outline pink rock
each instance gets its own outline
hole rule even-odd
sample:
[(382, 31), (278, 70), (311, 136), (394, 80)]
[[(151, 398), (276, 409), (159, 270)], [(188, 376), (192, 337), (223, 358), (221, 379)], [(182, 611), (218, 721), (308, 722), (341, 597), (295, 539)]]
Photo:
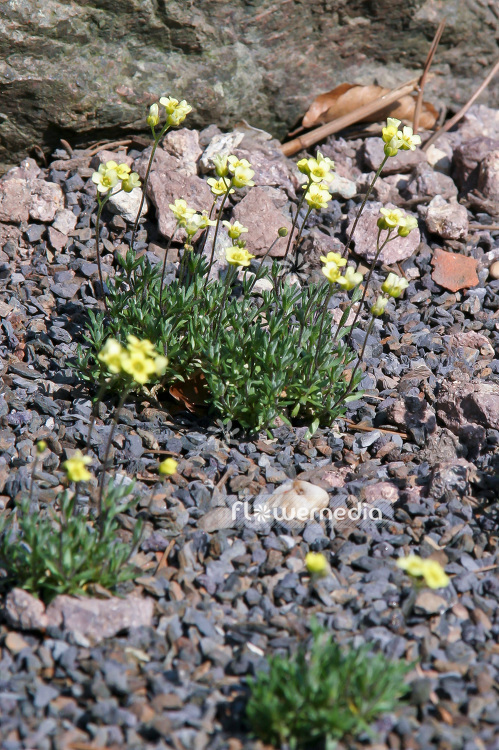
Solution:
[[(173, 156), (162, 149), (158, 149), (155, 156), (149, 179), (147, 190), (147, 196), (156, 207), (160, 234), (170, 238), (176, 226), (176, 220), (169, 206), (176, 199), (184, 199), (189, 206), (199, 211), (205, 210), (209, 211), (213, 201), (213, 196), (207, 183), (192, 172), (192, 165)], [(144, 180), (150, 151), (148, 148), (134, 163), (133, 167)], [(185, 239), (185, 230), (177, 231), (176, 238), (180, 240)]]
[(57, 251), (61, 251), (66, 245), (68, 241), (68, 236), (58, 231), (58, 230), (51, 226), (48, 230), (48, 237), (50, 244), (53, 249)]
[(52, 222), (58, 210), (64, 207), (64, 195), (62, 189), (58, 184), (47, 182), (41, 179), (34, 179), (27, 184), (31, 194), (29, 205), (29, 217), (33, 220), (44, 222)]
[(256, 256), (263, 256), (278, 236), (278, 228), (285, 227), (288, 231), (288, 236), (279, 238), (271, 251), (270, 256), (279, 258), (284, 256), (292, 225), (289, 215), (285, 210), (287, 203), (287, 197), (283, 191), (270, 187), (254, 187), (248, 193), (236, 206), (233, 211), (233, 217), (250, 230), (245, 236), (248, 250)]
[[(384, 204), (376, 202), (368, 202), (359, 220), (353, 237), (355, 253), (371, 262), (376, 255), (376, 241), (378, 233), (377, 221), (380, 217), (380, 209)], [(415, 229), (406, 237), (397, 237), (384, 248), (378, 260), (379, 263), (384, 263), (388, 265), (407, 259), (413, 255), (420, 243), (420, 234), (419, 229)], [(352, 229), (358, 209), (356, 206), (349, 214), (348, 235)], [(392, 203), (384, 206), (391, 209), (396, 208)]]
[(478, 178), (478, 189), (486, 199), (490, 200), (499, 204), (499, 148), (489, 153), (481, 162)]
[(42, 630), (46, 628), (48, 624), (48, 619), (45, 614), (45, 607), (43, 603), (28, 592), (21, 589), (15, 588), (6, 596), (4, 613), (7, 620), (11, 626), (24, 630)]
[(190, 130), (186, 128), (174, 130), (167, 133), (162, 144), (163, 149), (176, 158), (182, 161), (191, 174), (197, 174), (197, 160), (201, 157), (203, 150), (199, 142), (199, 132), (195, 130)]
[(0, 221), (16, 223), (27, 222), (29, 218), (30, 193), (26, 179), (13, 178), (0, 181)]
[(459, 434), (466, 425), (478, 425), (486, 428), (499, 429), (499, 386), (495, 384), (481, 381), (474, 381), (470, 383), (457, 383), (444, 380), (441, 384), (437, 397), (435, 406), (438, 418), (455, 434)]
[(499, 139), (487, 137), (481, 135), (465, 142), (455, 148), (453, 156), (454, 170), (453, 176), (460, 189), (464, 192), (468, 192), (477, 187), (480, 162), (489, 154), (499, 148)]
[(423, 196), (432, 198), (438, 195), (445, 199), (456, 197), (458, 194), (458, 190), (452, 178), (438, 171), (434, 171), (428, 164), (423, 164), (418, 166), (414, 172), (412, 180), (408, 184), (407, 189), (408, 193), (413, 197)]
[(465, 207), (455, 201), (447, 203), (441, 195), (437, 195), (429, 203), (425, 221), (428, 231), (445, 239), (459, 239), (465, 236), (468, 231), (469, 224), (467, 211)]
[(79, 633), (95, 644), (106, 638), (112, 637), (120, 631), (143, 626), (151, 627), (154, 608), (154, 603), (152, 599), (133, 596), (129, 596), (124, 599), (114, 597), (107, 599), (81, 598), (62, 595), (56, 597), (47, 608), (46, 614), (49, 622), (56, 624), (62, 622), (62, 626), (65, 630)]
[(10, 625), (21, 630), (44, 630), (48, 627), (61, 627), (66, 631), (77, 633), (95, 644), (124, 630), (143, 626), (151, 627), (155, 603), (151, 599), (131, 595), (124, 598), (112, 597), (108, 599), (80, 598), (63, 595), (58, 596), (45, 608), (44, 603), (22, 589), (14, 589), (6, 597), (4, 614)]

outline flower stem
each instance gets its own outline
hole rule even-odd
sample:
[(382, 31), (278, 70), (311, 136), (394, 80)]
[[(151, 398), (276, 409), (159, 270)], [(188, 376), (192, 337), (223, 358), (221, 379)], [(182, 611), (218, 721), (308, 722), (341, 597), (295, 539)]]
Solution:
[[(226, 192), (223, 196), (219, 210), (217, 216), (212, 247), (208, 269), (207, 270), (205, 282), (203, 287), (203, 291), (206, 289), (208, 282), (211, 269), (213, 264), (217, 237), (221, 218), (224, 206), (229, 195), (230, 190), (232, 183), (232, 177), (226, 191)], [(227, 187), (227, 183), (225, 181), (226, 178), (222, 178)]]
[(354, 376), (360, 365), (363, 359), (368, 339), (372, 330), (374, 323), (375, 316), (371, 315), (371, 319), (368, 326), (362, 348), (356, 363), (352, 371), (349, 383), (345, 392), (336, 400), (331, 408), (333, 409), (341, 403), (349, 394), (353, 388)]
[(179, 227), (179, 223), (177, 222), (176, 226), (171, 236), (168, 241), (165, 251), (160, 285), (159, 300), (159, 306), (162, 310), (162, 302), (164, 283), (165, 274), (166, 270), (167, 254), (170, 247), (177, 231)]
[(388, 229), (387, 239), (380, 245), (379, 242), (382, 229), (378, 229), (377, 242), (377, 247), (375, 255), (369, 269), (365, 284), (364, 285), (363, 293), (358, 305), (350, 331), (348, 338), (347, 343), (350, 341), (352, 333), (356, 324), (366, 297), (369, 285), (376, 263), (381, 252), (390, 239), (390, 236), (392, 229)]
[(101, 263), (100, 250), (100, 220), (103, 208), (110, 196), (111, 192), (110, 190), (101, 202), (100, 195), (97, 195), (98, 207), (96, 218), (95, 230), (96, 234), (96, 254), (99, 278), (101, 288), (101, 292), (104, 300), (106, 311), (108, 311), (108, 307), (107, 300), (104, 288), (104, 283)]
[(346, 256), (350, 247), (353, 236), (359, 220), (362, 213), (364, 209), (368, 199), (378, 178), (379, 177), (386, 162), (389, 157), (385, 155), (369, 187), (354, 221), (354, 223), (349, 235), (344, 249), (341, 255), (344, 257)]
[(224, 307), (229, 289), (235, 274), (237, 273), (237, 270), (231, 265), (228, 270), (226, 276), (224, 289), (222, 299), (220, 305), (220, 311), (218, 317), (213, 340), (213, 346), (217, 341)]
[(144, 181), (142, 187), (141, 201), (139, 207), (132, 232), (132, 235), (130, 243), (130, 250), (133, 252), (134, 243), (145, 199), (149, 178), (155, 153), (161, 139), (169, 128), (167, 123), (163, 128), (158, 137), (156, 135), (154, 127), (152, 127), (152, 132), (154, 140), (148, 164)]
[(117, 426), (119, 415), (130, 389), (129, 387), (125, 387), (119, 401), (118, 406), (114, 414), (110, 433), (107, 441), (102, 468), (102, 471), (99, 484), (98, 505), (98, 523), (100, 527), (100, 534), (102, 537), (102, 526), (101, 522), (102, 504), (102, 499), (103, 495), (105, 478), (111, 445)]
[(319, 333), (316, 345), (316, 350), (312, 366), (309, 375), (310, 379), (317, 367), (319, 352), (320, 344), (322, 339), (323, 329), (329, 301), (332, 295), (333, 284), (330, 284), (328, 293), (323, 306), (320, 324)]
[(104, 381), (101, 385), (98, 392), (97, 397), (92, 407), (91, 416), (87, 435), (86, 448), (86, 452), (88, 453), (90, 449), (90, 441), (93, 430), (95, 423), (96, 417), (97, 407), (101, 400), (108, 384)]
[(293, 239), (293, 234), (296, 228), (300, 211), (302, 206), (305, 199), (306, 194), (312, 183), (312, 179), (310, 177), (306, 188), (304, 188), (303, 193), (298, 204), (295, 216), (293, 222), (286, 248), (285, 254), (283, 257), (283, 263), (287, 260), (288, 255)]

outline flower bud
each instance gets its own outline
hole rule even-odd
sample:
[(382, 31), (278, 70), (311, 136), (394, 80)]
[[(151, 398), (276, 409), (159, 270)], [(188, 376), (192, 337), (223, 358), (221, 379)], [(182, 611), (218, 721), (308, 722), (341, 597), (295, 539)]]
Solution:
[(159, 108), (158, 103), (155, 103), (150, 106), (148, 118), (147, 116), (146, 121), (148, 125), (153, 128), (159, 123)]
[(280, 227), (278, 231), (279, 238), (280, 237), (286, 237), (288, 233), (288, 229), (285, 227)]
[(42, 440), (40, 440), (37, 444), (36, 448), (37, 452), (39, 455), (43, 453), (47, 448), (47, 444), (46, 441)]

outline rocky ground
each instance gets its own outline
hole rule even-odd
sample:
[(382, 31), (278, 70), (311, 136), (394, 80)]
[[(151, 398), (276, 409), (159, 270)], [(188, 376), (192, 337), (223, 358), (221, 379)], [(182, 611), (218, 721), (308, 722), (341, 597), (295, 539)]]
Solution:
[[(122, 538), (130, 538), (137, 514), (147, 506), (159, 456), (172, 455), (179, 460), (178, 474), (156, 488), (142, 548), (136, 558), (143, 575), (121, 589), (126, 599), (106, 598), (106, 591), (84, 601), (61, 596), (47, 608), (20, 590), (4, 597), (0, 636), (0, 737), (3, 750), (86, 748), (174, 748), (178, 750), (255, 748), (244, 723), (245, 677), (258, 671), (269, 654), (295, 650), (313, 613), (343, 642), (369, 642), (390, 656), (415, 662), (409, 699), (377, 723), (375, 740), (362, 736), (351, 748), (498, 750), (499, 746), (499, 579), (498, 575), (499, 413), (499, 112), (480, 107), (473, 109), (455, 132), (445, 135), (427, 152), (407, 153), (389, 161), (356, 236), (355, 251), (361, 264), (372, 250), (375, 217), (381, 203), (400, 206), (419, 217), (419, 231), (391, 246), (375, 276), (377, 280), (391, 267), (411, 282), (403, 298), (377, 323), (366, 350), (363, 400), (351, 404), (346, 418), (306, 439), (306, 428), (276, 427), (272, 437), (225, 434), (203, 414), (189, 413), (170, 400), (162, 410), (144, 400), (126, 403), (113, 444), (113, 460), (122, 478), (138, 477), (138, 509), (122, 518)], [(84, 335), (87, 311), (101, 306), (95, 257), (95, 190), (89, 176), (110, 154), (59, 150), (45, 169), (28, 159), (0, 180), (0, 357), (3, 385), (0, 401), (0, 509), (7, 514), (27, 490), (35, 442), (43, 438), (49, 445), (34, 495), (42, 513), (62, 488), (61, 462), (77, 447), (84, 448), (90, 414), (90, 395), (69, 366)], [(201, 132), (185, 130), (172, 133), (158, 153), (149, 190), (149, 209), (137, 245), (154, 263), (163, 260), (173, 221), (167, 203), (180, 196), (200, 210), (212, 204), (206, 182), (210, 157), (224, 142), (254, 164), (256, 186), (235, 197), (232, 215), (248, 227), (248, 250), (262, 256), (281, 225), (290, 226), (289, 207), (301, 183), (295, 167), (261, 131), (246, 129), (223, 135), (214, 125)], [(332, 138), (322, 149), (338, 165), (333, 202), (315, 220), (303, 243), (296, 282), (319, 278), (319, 254), (340, 246), (379, 160), (380, 140)], [(311, 524), (296, 528), (247, 522), (236, 525), (220, 509), (265, 496), (296, 477), (326, 489), (333, 505), (379, 504), (385, 523)], [(449, 587), (437, 592), (421, 590), (414, 601), (406, 575), (393, 565), (397, 555), (410, 552), (436, 556), (453, 580)], [(135, 198), (109, 206), (101, 233), (105, 273), (115, 274), (117, 254), (126, 250)], [(331, 561), (332, 575), (312, 587), (302, 561), (309, 550), (322, 550)], [(114, 402), (103, 403), (91, 443), (96, 465), (102, 457)], [(145, 172), (144, 142), (135, 141), (118, 158)], [(178, 249), (168, 250), (168, 273), (173, 274)], [(92, 493), (82, 497), (82, 513), (93, 504)]]

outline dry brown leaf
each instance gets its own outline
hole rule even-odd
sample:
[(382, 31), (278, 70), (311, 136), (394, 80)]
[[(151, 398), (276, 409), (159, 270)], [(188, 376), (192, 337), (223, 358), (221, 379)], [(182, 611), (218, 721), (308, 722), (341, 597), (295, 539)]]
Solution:
[(177, 383), (169, 388), (169, 394), (177, 401), (181, 402), (189, 412), (198, 412), (200, 407), (206, 404), (208, 392), (204, 375), (201, 371), (191, 378), (184, 382)]
[[(315, 99), (302, 120), (303, 127), (309, 128), (326, 123), (348, 114), (390, 92), (390, 89), (374, 85), (363, 86), (344, 83), (327, 93), (320, 95)], [(389, 116), (412, 122), (417, 99), (411, 95), (406, 95), (393, 103), (362, 120), (364, 122), (377, 122)], [(438, 116), (437, 110), (429, 102), (424, 102), (420, 120), (420, 128), (425, 129), (431, 129), (436, 123)]]

